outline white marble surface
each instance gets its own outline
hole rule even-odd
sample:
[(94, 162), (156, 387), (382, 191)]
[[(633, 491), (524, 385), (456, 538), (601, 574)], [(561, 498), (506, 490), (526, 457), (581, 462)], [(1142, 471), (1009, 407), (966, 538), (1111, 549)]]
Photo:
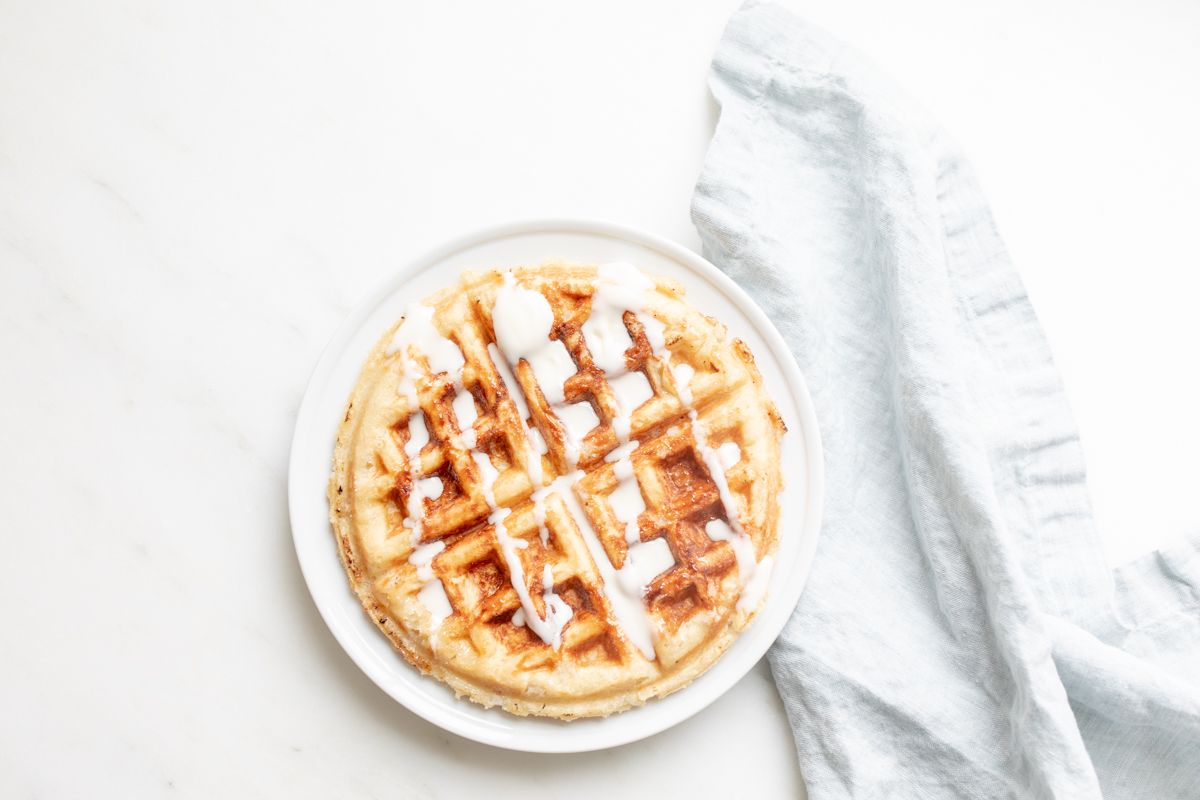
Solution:
[[(675, 730), (615, 751), (567, 757), (519, 756), (461, 741), (420, 722), (373, 687), (337, 648), (308, 599), (291, 548), (283, 490), (294, 409), (321, 346), (356, 299), (396, 264), (458, 232), (514, 217), (592, 215), (647, 228), (696, 247), (687, 201), (716, 115), (704, 87), (707, 60), (734, 1), (550, 4), (212, 2), (191, 3), (2, 3), (0, 8), (0, 416), (4, 645), (0, 666), (0, 796), (514, 796), (535, 788), (580, 798), (672, 792), (705, 797), (751, 785), (768, 798), (802, 791), (780, 705), (762, 665), (717, 704)], [(972, 153), (1059, 356), (1090, 453), (1098, 514), (1114, 559), (1128, 558), (1199, 522), (1194, 453), (1199, 449), (1195, 221), (1200, 215), (1196, 75), (1200, 73), (1200, 6), (1181, 0), (1100, 3), (1015, 1), (988, 10), (944, 0), (897, 4), (857, 0), (806, 4), (806, 13), (872, 54), (941, 116)]]

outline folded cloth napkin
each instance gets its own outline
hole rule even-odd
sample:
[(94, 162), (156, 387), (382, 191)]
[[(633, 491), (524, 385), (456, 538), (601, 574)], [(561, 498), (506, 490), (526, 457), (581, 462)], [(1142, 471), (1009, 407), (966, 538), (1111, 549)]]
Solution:
[(1200, 798), (1200, 538), (1112, 572), (1106, 566), (1090, 513), (1078, 436), (1042, 332), (965, 159), (943, 133), (855, 54), (778, 6), (751, 2), (732, 17), (715, 57), (710, 83), (722, 113), (692, 204), (707, 256), (750, 292), (776, 323), (807, 377), (821, 425), (826, 461), (826, 513), (818, 551), (803, 598), (770, 656), (811, 797), (984, 798), (1021, 797)]

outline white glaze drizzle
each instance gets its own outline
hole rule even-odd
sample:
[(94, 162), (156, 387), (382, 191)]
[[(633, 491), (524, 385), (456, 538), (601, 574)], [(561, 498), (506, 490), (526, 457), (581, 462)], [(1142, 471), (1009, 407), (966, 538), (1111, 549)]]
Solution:
[(564, 344), (560, 340), (548, 338), (554, 323), (553, 312), (544, 296), (539, 292), (517, 285), (511, 272), (505, 272), (505, 284), (499, 290), (492, 311), (492, 319), (497, 345), (509, 363), (516, 366), (522, 358), (528, 363), (547, 402), (553, 406), (565, 402), (563, 383), (576, 372), (576, 367)]
[[(539, 528), (539, 537), (544, 547), (549, 544), (549, 532), (545, 523), (545, 510), (537, 491), (543, 484), (545, 478), (541, 456), (548, 452), (545, 440), (538, 429), (531, 424), (532, 419), (522, 386), (517, 381), (510, 365), (509, 352), (503, 351), (494, 343), (490, 343), (487, 348), (507, 393), (517, 408), (529, 448), (529, 454), (526, 460), (526, 471), (535, 490), (533, 497), (533, 514)], [(508, 330), (511, 318), (521, 316), (508, 303), (514, 292), (530, 292), (516, 286), (511, 272), (505, 272), (504, 285), (493, 308), (493, 326), (497, 325), (497, 307), (501, 307), (499, 318), (506, 322), (505, 339), (511, 346), (536, 346), (537, 336), (524, 337), (525, 331), (512, 332)], [(547, 340), (553, 324), (553, 316), (545, 299), (540, 293), (532, 292), (542, 303), (527, 295), (516, 295), (518, 302), (534, 309), (533, 324), (544, 323)], [(497, 330), (497, 341), (501, 336)]]
[(456, 390), (456, 395), (452, 403), (452, 407), (459, 425), (460, 430), (466, 430), (472, 425), (478, 416), (473, 396), (464, 387), (458, 386)]
[(645, 304), (645, 294), (654, 284), (632, 265), (617, 262), (599, 266), (589, 317), (581, 327), (594, 364), (603, 370), (617, 406), (611, 424), (620, 445), (605, 460), (613, 464), (618, 486), (607, 497), (616, 520), (625, 526), (625, 540), (630, 544), (639, 541), (638, 516), (647, 509), (629, 459), (637, 444), (629, 447), (633, 412), (653, 396), (653, 390), (644, 373), (628, 370), (626, 353), (634, 344), (625, 325), (624, 316), (629, 311), (645, 324), (640, 314)]
[(716, 486), (731, 527), (737, 536), (747, 536), (738, 518), (736, 502), (729, 487), (725, 469), (717, 450), (708, 444), (706, 432), (698, 417), (697, 411), (693, 408), (688, 411), (697, 448)]
[(409, 349), (414, 346), (426, 358), (431, 376), (444, 372), (455, 374), (461, 371), (464, 361), (461, 351), (455, 343), (438, 332), (433, 322), (434, 308), (417, 302), (407, 309), (404, 320), (393, 336), (388, 348), (388, 354), (401, 353), (406, 359), (410, 359)]
[(418, 594), (418, 600), (430, 614), (432, 631), (430, 644), (436, 648), (437, 640), (436, 634), (447, 617), (451, 615), (453, 610), (440, 579), (435, 576), (432, 567), (432, 561), (445, 547), (444, 541), (439, 540), (416, 547), (407, 561), (417, 568), (417, 579), (423, 582)]
[[(572, 488), (585, 474), (577, 469), (534, 491), (532, 499), (543, 545), (548, 543), (543, 500), (553, 492), (559, 493), (583, 538), (601, 575), (603, 588), (618, 625), (627, 639), (649, 660), (654, 660), (655, 627), (642, 599), (651, 580), (676, 563), (665, 539), (641, 543), (633, 539), (621, 571), (612, 566)], [(526, 434), (534, 453), (545, 453), (544, 441), (537, 430), (529, 427), (528, 407), (509, 366), (525, 357), (550, 405), (562, 404), (560, 378), (564, 381), (575, 371), (567, 372), (565, 363), (552, 347), (542, 347), (537, 321), (545, 322), (547, 332), (553, 323), (552, 311), (540, 293), (518, 288), (509, 272), (501, 292), (526, 292), (508, 313), (500, 313), (505, 339), (497, 327), (497, 339), (502, 346), (488, 345), (499, 372), (526, 423)], [(571, 609), (553, 593), (553, 574), (548, 564), (542, 576), (548, 618), (542, 620), (527, 600), (528, 594), (517, 552), (527, 544), (508, 536), (502, 521), (511, 513), (506, 508), (495, 508), (494, 488), (495, 470), (487, 460), (484, 494), (493, 510), (488, 520), (493, 524), (522, 605), (511, 619), (514, 625), (528, 624), (546, 642), (561, 642), (562, 627), (570, 617)], [(753, 545), (741, 527), (724, 471), (741, 457), (734, 444), (715, 449), (708, 446), (695, 409), (689, 408), (701, 455), (714, 478), (727, 514), (737, 530), (723, 524), (739, 557), (739, 575), (748, 545), (753, 562)], [(629, 338), (623, 324), (623, 310), (644, 311), (641, 300), (620, 311), (623, 340), (616, 333), (612, 320), (598, 319), (591, 334), (605, 340), (592, 355), (597, 364), (617, 367), (615, 353), (623, 357), (630, 344), (620, 347)], [(639, 443), (628, 441), (629, 427), (615, 424), (621, 444), (604, 459), (613, 465), (619, 482), (635, 480), (630, 457)], [(633, 267), (624, 264), (601, 267), (601, 277), (643, 292), (654, 285)], [(769, 575), (771, 559), (766, 556), (747, 577), (739, 605), (760, 599)], [(665, 348), (665, 326), (651, 316), (638, 316), (654, 353), (670, 368), (670, 353)], [(619, 417), (628, 417), (646, 398), (644, 389), (631, 379), (626, 388), (616, 390)], [(694, 370), (682, 363), (673, 370), (681, 401), (687, 406), (693, 404), (689, 384)], [(552, 629), (549, 638), (537, 628), (552, 627), (562, 616), (556, 638)], [(618, 498), (616, 505), (628, 510), (634, 500)], [(539, 348), (532, 360), (520, 350), (527, 347)], [(568, 456), (573, 466), (579, 451), (572, 453), (568, 440)], [(562, 423), (568, 439), (573, 438), (569, 423)], [(576, 435), (584, 420), (575, 420)], [(604, 333), (596, 334), (596, 328), (607, 326)], [(559, 408), (553, 409), (562, 421)], [(721, 531), (714, 526), (717, 539)]]
[(656, 318), (648, 314), (639, 315), (639, 319), (643, 326), (645, 334), (650, 345), (652, 352), (656, 354), (666, 352), (665, 337), (665, 325)]
[(636, 449), (639, 444), (637, 440), (627, 442), (615, 448), (606, 455), (604, 460), (609, 463), (621, 463), (628, 462), (632, 454)]
[(546, 618), (539, 616), (528, 589), (523, 566), (518, 550), (526, 549), (528, 544), (525, 540), (510, 536), (504, 522), (511, 513), (510, 509), (496, 506), (494, 486), (498, 473), (486, 454), (474, 450), (471, 454), (480, 470), (482, 492), (492, 511), (487, 520), (493, 526), (496, 538), (510, 575), (511, 584), (517, 595), (524, 613), (525, 624), (546, 643), (557, 649), (561, 646), (563, 628), (573, 615), (571, 607), (554, 592), (552, 571), (548, 564), (543, 572), (543, 600), (546, 611)]
[(627, 442), (631, 434), (631, 417), (634, 411), (653, 396), (653, 390), (644, 373), (635, 371), (625, 373), (609, 379), (609, 385), (613, 392), (617, 407), (617, 413), (613, 419), (613, 427), (619, 441)]
[(419, 402), (416, 380), (420, 368), (416, 356), (424, 356), (430, 374), (448, 373), (460, 382), (464, 360), (457, 344), (439, 333), (433, 323), (434, 308), (421, 304), (414, 304), (407, 309), (404, 320), (391, 339), (387, 353), (400, 355), (403, 369), (397, 391), (409, 402), (408, 439), (404, 448), (408, 460), (411, 488), (406, 505), (404, 525), (410, 529), (414, 548), (408, 562), (416, 567), (418, 580), (423, 581), (417, 598), (430, 615), (431, 627), (430, 646), (437, 647), (437, 633), (445, 619), (454, 613), (443, 584), (433, 573), (432, 560), (446, 547), (442, 541), (420, 544), (423, 501), (426, 497), (435, 500), (442, 495), (443, 482), (435, 476), (419, 480), (421, 450), (430, 440), (429, 434)]
[(546, 525), (546, 514), (543, 499), (542, 497), (538, 497), (533, 500), (533, 514), (539, 529), (539, 537), (544, 548), (549, 545), (549, 531)]
[(445, 542), (438, 540), (416, 547), (408, 559), (408, 563), (417, 568), (417, 575), (419, 579), (426, 582), (433, 579), (432, 560), (445, 549)]
[(418, 480), (416, 484), (416, 489), (425, 497), (431, 500), (438, 500), (444, 491), (443, 481), (437, 476), (431, 476), (426, 478)]
[(583, 334), (593, 361), (604, 373), (614, 396), (616, 407), (612, 423), (619, 443), (627, 442), (631, 433), (631, 416), (640, 405), (653, 396), (653, 391), (644, 375), (639, 372), (629, 373), (625, 352), (634, 345), (623, 320), (627, 311), (634, 313), (645, 328), (646, 320), (638, 312), (645, 306), (645, 293), (653, 288), (653, 283), (632, 265), (620, 261), (599, 266), (589, 317), (582, 326)]
[(539, 429), (535, 427), (527, 427), (527, 436), (536, 453), (543, 455), (548, 454), (548, 447)]
[(728, 470), (737, 464), (741, 458), (741, 454), (739, 446), (734, 442), (727, 442), (716, 448), (718, 460), (724, 470)]
[(544, 498), (553, 492), (561, 497), (582, 536), (602, 579), (602, 587), (618, 627), (628, 641), (632, 644), (649, 660), (655, 660), (654, 638), (655, 632), (651, 619), (641, 597), (642, 590), (632, 593), (625, 590), (618, 571), (611, 563), (573, 489), (574, 484), (586, 475), (582, 470), (577, 471), (561, 476), (538, 492)]
[(516, 380), (507, 360), (494, 343), (490, 343), (488, 347), (489, 353), (506, 388), (508, 394), (514, 402), (523, 421), (530, 419), (530, 412), (522, 389)]
[[(633, 345), (623, 321), (624, 310), (641, 310), (645, 290), (653, 286), (645, 276), (629, 265), (607, 265), (600, 270), (610, 290), (602, 293), (599, 302), (593, 297), (593, 315), (583, 327), (595, 363), (615, 378), (633, 375), (613, 386), (618, 406), (614, 427), (622, 444), (605, 457), (612, 464), (620, 486), (609, 497), (615, 514), (626, 524), (626, 541), (638, 542), (637, 517), (645, 509), (630, 458), (639, 443), (629, 441), (631, 411), (654, 394), (642, 373), (628, 373), (623, 355)], [(649, 660), (655, 659), (655, 628), (642, 598), (652, 579), (676, 563), (665, 539), (630, 546), (622, 570), (613, 567), (572, 487), (584, 474), (581, 470), (560, 477), (532, 494), (536, 511), (552, 491), (560, 494), (600, 573), (603, 588), (622, 634)], [(564, 420), (567, 436), (567, 456), (572, 465), (578, 457), (577, 440), (583, 438), (578, 426)], [(663, 326), (655, 321), (642, 321), (652, 342), (663, 346)], [(562, 421), (562, 410), (553, 409)], [(599, 421), (588, 420), (591, 428)], [(512, 361), (513, 353), (504, 353)]]
[(625, 592), (640, 599), (644, 596), (649, 585), (655, 577), (674, 566), (676, 562), (666, 539), (660, 537), (647, 542), (635, 544), (628, 548), (625, 565), (617, 573), (618, 581)]
[(748, 536), (738, 536), (725, 521), (720, 519), (714, 519), (705, 524), (706, 535), (713, 541), (726, 541), (730, 543), (735, 555), (739, 572), (739, 583), (744, 586), (753, 573), (756, 563), (756, 554), (752, 543)]
[(680, 401), (686, 406), (691, 406), (694, 401), (693, 395), (690, 388), (690, 382), (695, 373), (694, 369), (689, 365), (685, 363), (681, 363), (672, 367), (672, 374), (674, 378)]
[(563, 425), (568, 441), (575, 454), (569, 459), (576, 462), (582, 440), (589, 432), (599, 424), (599, 419), (590, 403), (586, 402), (558, 405), (554, 410)]
[(609, 494), (608, 499), (613, 512), (618, 521), (625, 525), (625, 538), (627, 543), (631, 544), (639, 541), (640, 535), (638, 524), (638, 516), (646, 510), (646, 506), (636, 479), (631, 474), (628, 478), (619, 480), (616, 488)]
[(410, 417), (408, 423), (408, 430), (409, 436), (405, 446), (406, 455), (411, 459), (417, 458), (421, 449), (429, 442), (429, 436), (422, 412), (418, 407)]
[(643, 304), (642, 293), (645, 287), (646, 279), (635, 271), (634, 279), (627, 284), (622, 284), (619, 265), (604, 265), (599, 268), (597, 285), (591, 299), (591, 308), (589, 316), (582, 326), (582, 331), (594, 363), (606, 373), (619, 374), (626, 370), (626, 351), (634, 345), (625, 325), (623, 317), (625, 311), (639, 309)]
[[(641, 324), (654, 355), (665, 364), (673, 376), (678, 397), (688, 412), (698, 451), (716, 485), (730, 525), (716, 519), (705, 528), (711, 539), (729, 541), (738, 562), (740, 583), (743, 587), (739, 608), (755, 606), (764, 591), (773, 561), (768, 557), (757, 563), (753, 542), (740, 523), (735, 499), (729, 487), (726, 472), (741, 460), (741, 451), (735, 442), (726, 442), (716, 448), (709, 446), (705, 429), (699, 419), (690, 385), (695, 372), (689, 364), (672, 365), (670, 352), (665, 345), (665, 325), (645, 310), (645, 293), (653, 289), (653, 283), (632, 265), (621, 263), (601, 265), (592, 302), (593, 316), (599, 309), (600, 317), (585, 323), (583, 327), (594, 362), (608, 373), (607, 378), (617, 399), (618, 415), (613, 421), (619, 442), (626, 442), (630, 434), (628, 415), (650, 395), (642, 399), (643, 389), (629, 378), (635, 374), (645, 380), (644, 374), (627, 372), (622, 352), (616, 353), (618, 346), (629, 339), (623, 320), (624, 311), (633, 311)], [(626, 540), (631, 544), (637, 541), (636, 522), (628, 521), (641, 500), (629, 459), (632, 449), (625, 451), (622, 446), (606, 456), (606, 461), (613, 462), (618, 484), (609, 499), (615, 515), (626, 524)], [(591, 335), (596, 336), (600, 346), (593, 350)], [(650, 543), (631, 546), (630, 551)]]
[(490, 355), (508, 395), (513, 401), (518, 411), (529, 447), (530, 452), (525, 464), (526, 470), (535, 489), (541, 486), (544, 479), (541, 455), (547, 452), (544, 440), (537, 429), (529, 424), (530, 414), (521, 386), (517, 382), (503, 353), (493, 344), (488, 344)]
[(417, 359), (423, 356), (431, 374), (450, 373), (460, 377), (464, 361), (461, 352), (455, 343), (438, 332), (433, 322), (434, 308), (417, 302), (407, 309), (402, 322), (393, 335), (386, 352), (400, 357), (402, 366), (397, 392), (407, 400), (409, 406), (408, 439), (404, 448), (408, 460), (411, 488), (406, 504), (404, 526), (410, 529), (414, 548), (419, 544), (424, 493), (419, 477), (420, 471), (420, 451), (429, 441), (429, 435), (419, 401), (416, 379), (420, 369)]
[(419, 541), (424, 497), (417, 477), (420, 473), (420, 450), (430, 441), (422, 412), (419, 407), (410, 416), (408, 422), (408, 440), (405, 445), (405, 452), (408, 459), (411, 487), (407, 499), (405, 525), (411, 529), (414, 545)]
[(430, 638), (431, 645), (436, 648), (437, 644), (437, 633), (445, 619), (453, 613), (453, 608), (447, 596), (442, 582), (435, 578), (424, 584), (418, 593), (418, 599), (430, 614), (432, 630)]
[[(505, 272), (503, 285), (492, 308), (492, 328), (496, 333), (496, 343), (487, 347), (510, 396), (516, 405), (530, 447), (525, 467), (533, 486), (533, 513), (542, 545), (550, 544), (550, 531), (546, 527), (546, 512), (540, 490), (545, 477), (542, 473), (541, 454), (546, 447), (540, 433), (535, 438), (529, 425), (529, 406), (510, 366), (526, 360), (548, 404), (564, 404), (563, 382), (575, 373), (575, 363), (561, 341), (549, 337), (554, 325), (554, 312), (540, 291), (520, 287), (510, 272)], [(563, 627), (572, 615), (571, 607), (554, 593), (553, 574), (548, 563), (542, 575), (542, 600), (546, 605), (546, 619), (541, 619), (534, 607), (524, 580), (524, 572), (515, 550), (517, 543), (504, 528), (503, 519), (496, 524), (497, 537), (512, 578), (512, 585), (521, 601), (522, 621), (545, 642), (557, 648), (562, 643)], [(571, 441), (570, 420), (580, 425), (577, 411), (572, 415), (554, 407)], [(589, 404), (575, 404), (586, 406), (587, 413), (595, 416)]]
[(458, 443), (462, 450), (474, 450), (477, 446), (477, 435), (473, 427), (462, 432), (458, 439)]
[[(553, 312), (547, 300), (540, 292), (519, 286), (510, 271), (504, 274), (504, 284), (498, 291), (492, 314), (493, 329), (496, 336), (496, 344), (508, 368), (507, 373), (501, 372), (502, 378), (511, 385), (517, 385), (512, 372), (522, 359), (528, 364), (544, 397), (561, 424), (564, 436), (564, 455), (571, 469), (577, 464), (584, 437), (600, 423), (589, 403), (565, 403), (564, 382), (578, 370), (562, 341), (550, 338), (554, 323)], [(523, 399), (518, 405), (524, 420), (529, 417), (528, 408)], [(492, 359), (498, 360), (495, 351)]]
[[(493, 343), (489, 343), (488, 348), (490, 356), (508, 396), (512, 399), (522, 421), (522, 426), (530, 451), (525, 461), (526, 471), (535, 490), (543, 485), (544, 479), (544, 471), (541, 456), (548, 452), (545, 440), (538, 429), (531, 424), (531, 417), (522, 387), (516, 380), (505, 354)], [(540, 500), (535, 498), (533, 512), (539, 527), (539, 536), (544, 547), (549, 541), (549, 532), (545, 525), (545, 511)], [(506, 287), (512, 280), (511, 273), (506, 273)]]
[(507, 271), (492, 310), (493, 326), (497, 342), (489, 345), (489, 353), (500, 377), (518, 410), (529, 449), (525, 466), (533, 487), (533, 512), (543, 547), (549, 544), (549, 531), (545, 523), (545, 511), (540, 490), (545, 479), (541, 456), (549, 451), (542, 433), (533, 425), (524, 390), (514, 377), (513, 366), (523, 359), (528, 363), (544, 395), (562, 424), (567, 459), (573, 466), (578, 458), (581, 440), (599, 421), (588, 403), (564, 404), (563, 382), (575, 372), (575, 366), (561, 341), (549, 339), (553, 326), (553, 312), (544, 296), (538, 292), (518, 286), (512, 273)]
[(729, 542), (734, 551), (737, 560), (742, 593), (737, 606), (739, 610), (752, 610), (757, 604), (765, 590), (773, 564), (771, 557), (766, 556), (760, 561), (756, 561), (756, 552), (752, 539), (746, 532), (739, 519), (735, 500), (729, 486), (726, 471), (740, 461), (741, 453), (736, 443), (728, 442), (715, 449), (708, 444), (706, 432), (694, 408), (690, 408), (688, 414), (691, 421), (697, 448), (717, 488), (729, 522), (713, 520), (706, 524), (705, 533), (714, 541), (724, 540)]

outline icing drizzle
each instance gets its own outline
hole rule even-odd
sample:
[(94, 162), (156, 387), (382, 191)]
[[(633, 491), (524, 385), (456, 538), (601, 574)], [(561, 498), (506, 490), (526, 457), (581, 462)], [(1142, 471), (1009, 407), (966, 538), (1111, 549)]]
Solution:
[[(600, 422), (589, 403), (566, 404), (563, 383), (577, 371), (562, 341), (549, 338), (554, 324), (553, 312), (542, 293), (519, 286), (508, 270), (492, 311), (496, 343), (488, 346), (489, 354), (521, 417), (528, 448), (524, 466), (534, 488), (531, 499), (542, 545), (549, 544), (545, 502), (552, 492), (562, 498), (597, 567), (610, 608), (625, 638), (649, 660), (654, 660), (656, 628), (643, 599), (650, 581), (676, 563), (666, 538), (641, 542), (637, 519), (647, 509), (630, 459), (640, 443), (631, 439), (631, 414), (654, 394), (644, 373), (628, 370), (625, 354), (634, 344), (623, 321), (626, 311), (638, 317), (654, 355), (670, 369), (679, 399), (690, 418), (698, 452), (715, 483), (729, 522), (712, 519), (704, 529), (710, 540), (729, 542), (736, 556), (742, 589), (738, 609), (753, 609), (764, 594), (773, 562), (769, 556), (756, 562), (754, 544), (741, 524), (725, 472), (742, 459), (736, 442), (710, 447), (689, 386), (695, 371), (687, 364), (673, 365), (665, 343), (665, 326), (645, 311), (645, 296), (654, 284), (630, 264), (614, 263), (600, 266), (590, 315), (581, 328), (594, 363), (605, 372), (616, 406), (612, 425), (619, 444), (604, 460), (612, 465), (617, 484), (608, 499), (615, 517), (624, 525), (628, 549), (624, 566), (618, 571), (610, 562), (573, 489), (585, 473), (576, 469), (546, 484), (541, 458), (547, 451), (545, 440), (532, 422), (524, 393), (512, 370), (524, 359), (563, 429), (567, 462), (574, 469), (584, 437)], [(409, 559), (423, 584), (417, 595), (431, 616), (434, 635), (452, 611), (443, 586), (433, 573), (432, 560), (445, 548), (442, 541), (419, 545), (422, 500), (439, 498), (444, 487), (437, 477), (418, 479), (420, 452), (429, 439), (416, 390), (417, 358), (423, 357), (431, 374), (448, 373), (455, 382), (454, 412), (462, 432), (461, 443), (477, 465), (492, 527), (520, 604), (511, 623), (526, 626), (554, 649), (561, 646), (563, 630), (574, 612), (554, 591), (553, 566), (546, 564), (541, 575), (545, 616), (539, 615), (529, 592), (520, 553), (529, 543), (508, 533), (505, 523), (512, 511), (496, 503), (495, 486), (498, 474), (487, 455), (476, 450), (473, 424), (477, 415), (472, 396), (461, 386), (462, 355), (455, 343), (435, 330), (431, 306), (415, 305), (391, 340), (388, 353), (399, 353), (405, 366), (397, 391), (410, 401), (409, 436), (405, 449), (413, 479), (404, 525), (412, 530), (414, 549)]]

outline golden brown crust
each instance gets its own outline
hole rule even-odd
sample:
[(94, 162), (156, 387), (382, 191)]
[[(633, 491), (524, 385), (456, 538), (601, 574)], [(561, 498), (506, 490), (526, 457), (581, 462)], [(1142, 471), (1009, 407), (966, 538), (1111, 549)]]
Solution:
[[(759, 607), (738, 608), (739, 571), (730, 542), (714, 542), (704, 534), (705, 521), (725, 517), (712, 476), (699, 452), (682, 397), (689, 390), (709, 443), (736, 442), (741, 458), (726, 474), (756, 559), (773, 554), (778, 546), (779, 438), (785, 429), (745, 343), (727, 338), (723, 325), (688, 306), (677, 283), (659, 279), (646, 313), (665, 325), (666, 359), (696, 370), (688, 387), (680, 388), (671, 364), (654, 355), (636, 314), (625, 316), (633, 344), (626, 357), (647, 375), (656, 393), (632, 415), (640, 491), (656, 502), (639, 520), (642, 540), (666, 537), (677, 564), (651, 581), (643, 605), (656, 633), (657, 658), (649, 661), (623, 636), (588, 551), (579, 545), (580, 522), (560, 498), (545, 501), (550, 543), (541, 547), (529, 507), (533, 486), (521, 465), (533, 455), (518, 432), (520, 417), (487, 353), (486, 343), (494, 340), (489, 313), (502, 279), (495, 271), (465, 274), (461, 282), (430, 298), (438, 328), (461, 347), (467, 362), (459, 387), (448, 375), (423, 378), (419, 398), (431, 431), (431, 444), (420, 451), (418, 474), (439, 474), (447, 487), (442, 498), (424, 501), (425, 536), (447, 542), (432, 566), (454, 602), (454, 612), (436, 632), (417, 595), (422, 583), (408, 559), (416, 548), (401, 521), (414, 467), (403, 453), (404, 426), (412, 410), (394, 388), (404, 367), (388, 346), (399, 322), (377, 344), (363, 368), (338, 431), (328, 495), (338, 549), (352, 588), (371, 618), (412, 666), (447, 683), (459, 696), (515, 714), (570, 718), (607, 715), (673, 692), (700, 676), (728, 647)], [(606, 503), (616, 481), (604, 458), (618, 443), (607, 418), (604, 374), (592, 366), (580, 328), (588, 313), (595, 267), (551, 264), (516, 271), (520, 285), (542, 292), (554, 307), (555, 335), (567, 344), (581, 371), (566, 387), (590, 398), (603, 422), (584, 439), (578, 462), (588, 474), (575, 485), (583, 511), (615, 566), (620, 566), (626, 548)], [(495, 490), (498, 504), (512, 509), (510, 534), (523, 538), (526, 576), (552, 563), (559, 593), (573, 609), (557, 651), (513, 621), (513, 589), (477, 492), (478, 479), (455, 436), (462, 433), (450, 405), (456, 392), (474, 392), (480, 445), (500, 473)], [(564, 472), (562, 437), (553, 413), (522, 361), (516, 380), (527, 392), (529, 409), (549, 448), (542, 466), (548, 478)], [(539, 610), (547, 608), (536, 579), (528, 587)]]

